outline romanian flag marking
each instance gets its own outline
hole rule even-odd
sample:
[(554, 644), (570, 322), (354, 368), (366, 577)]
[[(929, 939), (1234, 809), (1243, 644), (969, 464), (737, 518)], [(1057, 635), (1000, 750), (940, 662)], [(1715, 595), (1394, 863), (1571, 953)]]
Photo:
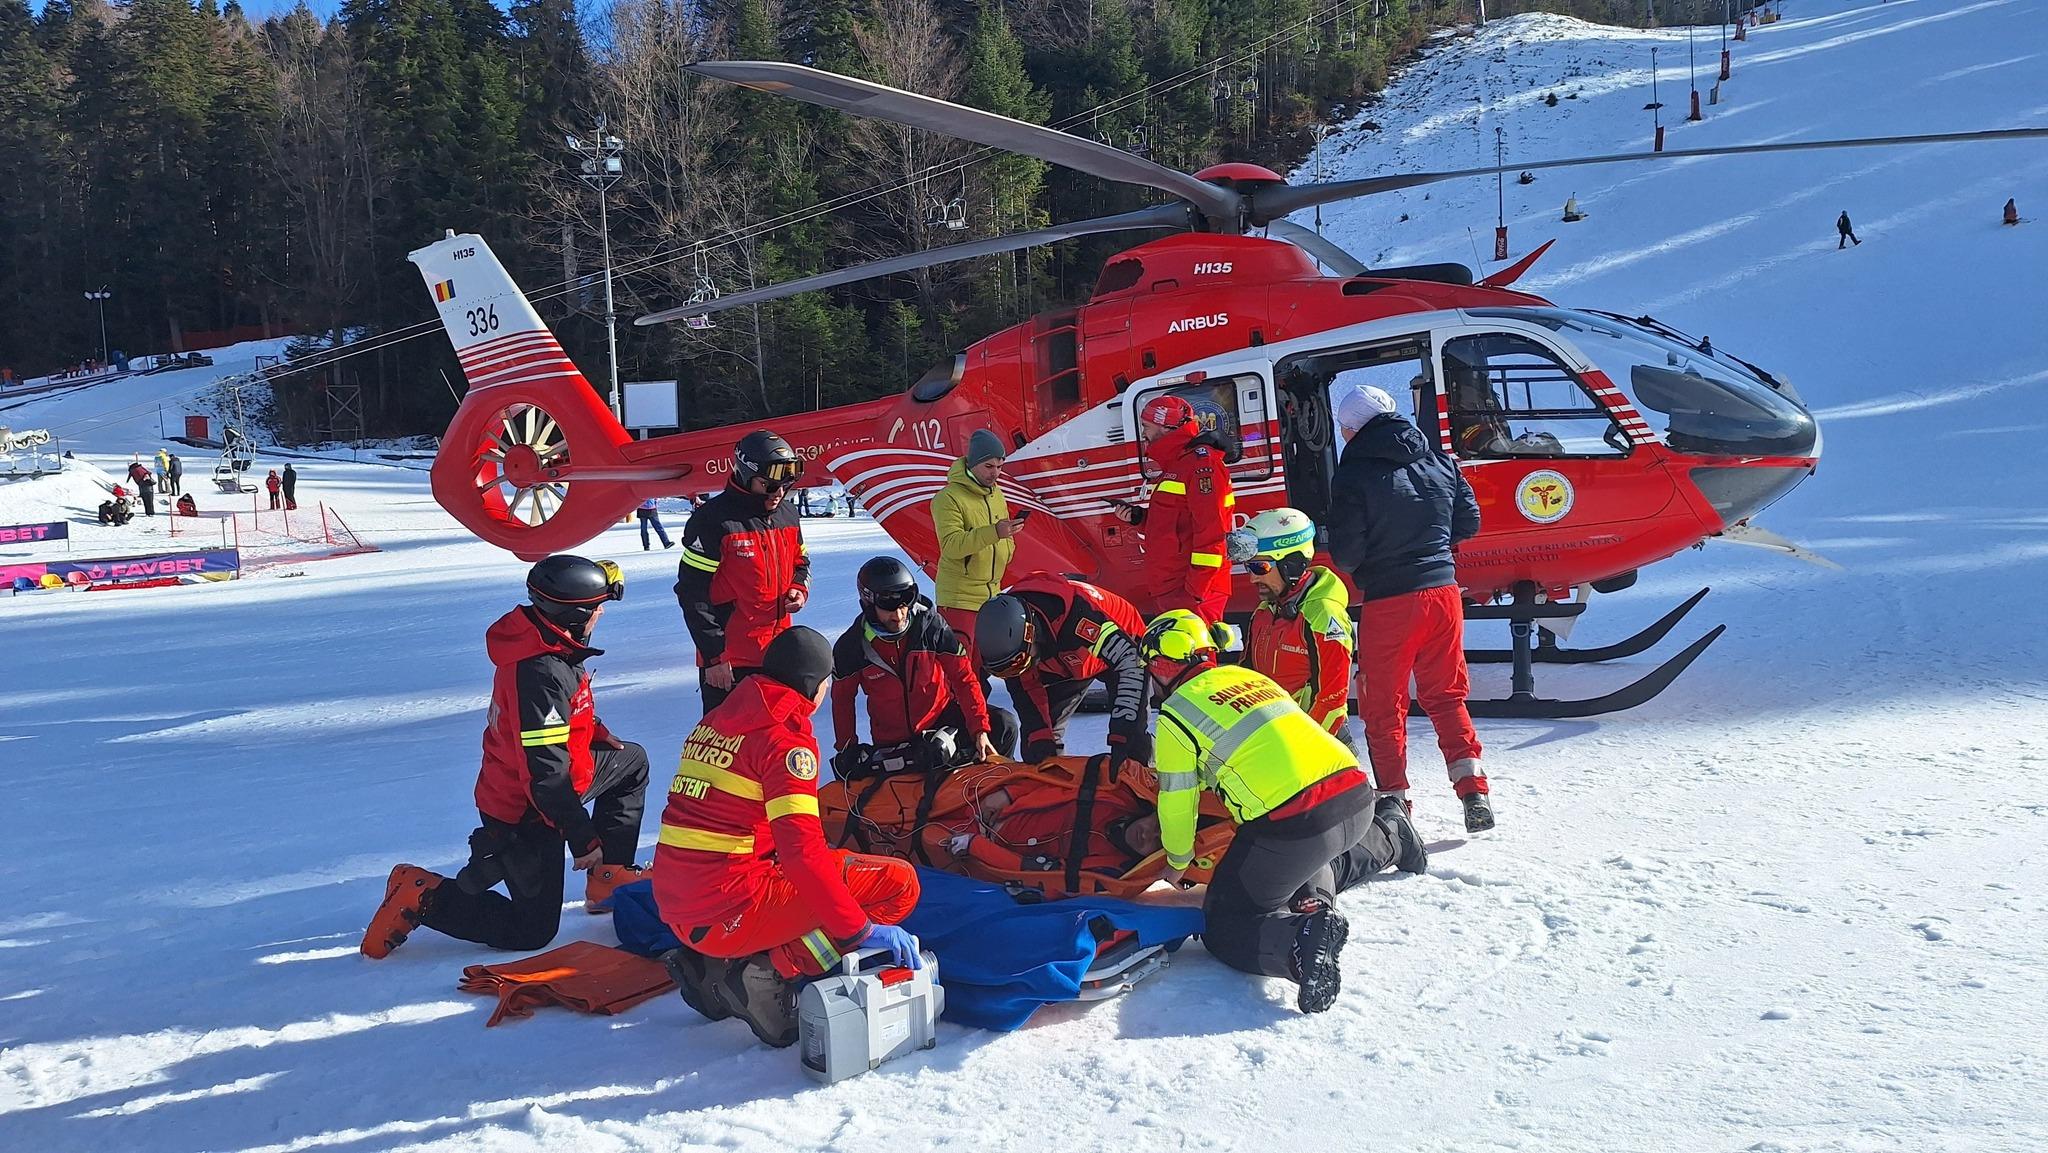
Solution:
[(452, 279), (434, 284), (433, 289), (434, 295), (437, 302), (445, 302), (454, 298), (455, 294), (454, 283)]

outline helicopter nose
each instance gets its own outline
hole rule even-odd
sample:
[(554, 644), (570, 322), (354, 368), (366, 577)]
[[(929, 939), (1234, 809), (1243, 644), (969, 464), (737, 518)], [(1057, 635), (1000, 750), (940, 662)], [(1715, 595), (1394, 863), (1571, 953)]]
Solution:
[(1778, 465), (1697, 465), (1689, 471), (1691, 480), (1720, 516), (1724, 527), (1731, 526), (1751, 518), (1784, 496), (1815, 471), (1816, 464)]

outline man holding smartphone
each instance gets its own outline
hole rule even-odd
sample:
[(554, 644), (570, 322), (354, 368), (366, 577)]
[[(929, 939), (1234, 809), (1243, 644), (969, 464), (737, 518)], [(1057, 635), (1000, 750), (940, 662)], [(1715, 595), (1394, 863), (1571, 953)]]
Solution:
[[(941, 616), (968, 648), (970, 666), (981, 671), (980, 655), (973, 641), (977, 611), (1000, 591), (1028, 510), (1012, 516), (999, 483), (1006, 453), (1000, 439), (989, 429), (979, 429), (971, 435), (965, 455), (952, 464), (946, 485), (932, 498), (931, 513), (940, 551), (936, 575), (935, 602)], [(984, 692), (987, 688), (986, 675), (981, 674)]]

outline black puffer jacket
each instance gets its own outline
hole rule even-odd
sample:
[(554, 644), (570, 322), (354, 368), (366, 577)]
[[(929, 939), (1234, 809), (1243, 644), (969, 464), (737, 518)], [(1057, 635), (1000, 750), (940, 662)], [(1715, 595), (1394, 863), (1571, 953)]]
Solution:
[(1364, 600), (1374, 600), (1456, 583), (1452, 546), (1478, 533), (1480, 515), (1474, 494), (1450, 458), (1430, 444), (1422, 432), (1400, 415), (1384, 414), (1374, 418), (1346, 444), (1333, 479), (1328, 548), (1334, 560), (1352, 574)]

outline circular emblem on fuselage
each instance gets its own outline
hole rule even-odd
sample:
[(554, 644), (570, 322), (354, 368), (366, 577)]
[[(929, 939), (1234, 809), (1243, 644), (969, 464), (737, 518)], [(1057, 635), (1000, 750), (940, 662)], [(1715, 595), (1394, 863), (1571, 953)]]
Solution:
[(1536, 524), (1552, 524), (1564, 518), (1571, 510), (1575, 501), (1574, 489), (1568, 478), (1554, 470), (1545, 469), (1533, 472), (1525, 476), (1518, 487), (1516, 499), (1517, 508), (1526, 519)]
[(786, 757), (786, 767), (790, 775), (799, 780), (809, 781), (817, 777), (819, 769), (817, 757), (807, 748), (790, 749)]

